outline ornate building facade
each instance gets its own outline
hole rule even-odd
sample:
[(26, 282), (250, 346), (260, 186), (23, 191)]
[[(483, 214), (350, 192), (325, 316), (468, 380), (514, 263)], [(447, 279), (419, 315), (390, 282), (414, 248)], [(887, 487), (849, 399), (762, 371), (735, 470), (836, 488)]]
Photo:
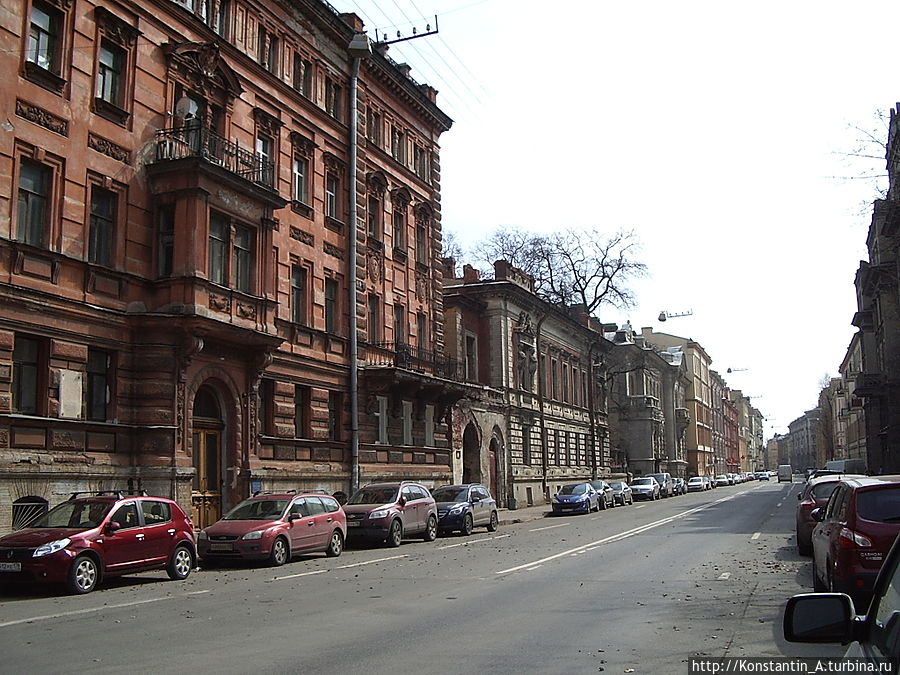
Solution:
[(234, 0), (143, 0), (127, 3), (50, 0), (15, 0), (2, 15), (8, 48), (2, 54), (3, 118), (0, 239), (0, 505), (0, 531), (68, 491), (140, 487), (179, 500), (202, 527), (255, 489), (290, 488), (349, 492), (359, 482), (398, 476), (443, 483), (453, 472), (447, 425), (451, 404), (462, 394), (460, 370), (443, 354), (443, 315), (438, 258), (441, 240), (439, 138), (453, 123), (436, 105), (436, 90), (416, 82), (378, 46), (367, 56), (347, 52), (364, 27), (355, 15), (340, 15), (320, 0), (260, 4)]

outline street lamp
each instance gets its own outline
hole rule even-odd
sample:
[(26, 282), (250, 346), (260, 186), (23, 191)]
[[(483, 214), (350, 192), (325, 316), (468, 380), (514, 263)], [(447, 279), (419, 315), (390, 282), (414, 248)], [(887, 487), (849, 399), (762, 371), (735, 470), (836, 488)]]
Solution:
[(688, 310), (687, 312), (673, 313), (668, 312), (664, 310), (660, 312), (657, 320), (664, 323), (667, 319), (688, 316), (692, 315), (692, 310)]
[(358, 79), (361, 59), (368, 58), (371, 54), (369, 39), (364, 31), (356, 31), (347, 48), (351, 58), (349, 146), (349, 202), (348, 225), (349, 253), (348, 269), (349, 287), (349, 339), (351, 455), (351, 495), (359, 488), (359, 406), (357, 308), (357, 183), (358, 166)]

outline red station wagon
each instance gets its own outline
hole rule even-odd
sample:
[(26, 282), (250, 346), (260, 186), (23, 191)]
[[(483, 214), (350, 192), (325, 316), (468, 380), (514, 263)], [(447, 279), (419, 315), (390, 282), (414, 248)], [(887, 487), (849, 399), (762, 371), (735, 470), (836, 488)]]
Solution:
[(824, 475), (820, 477), (810, 479), (798, 495), (799, 504), (796, 513), (796, 534), (798, 553), (802, 555), (810, 555), (812, 551), (811, 535), (817, 522), (811, 516), (813, 509), (825, 506), (832, 493), (842, 479), (846, 478), (863, 477), (862, 475), (853, 475)]
[(294, 491), (258, 493), (237, 505), (220, 520), (200, 532), (198, 538), (198, 553), (204, 563), (231, 560), (262, 560), (274, 566), (284, 565), (294, 554), (323, 551), (330, 557), (339, 556), (343, 550), (346, 534), (346, 517), (339, 503), (330, 495), (314, 493), (301, 494)]
[(851, 596), (860, 608), (867, 607), (875, 579), (889, 550), (900, 532), (900, 475), (851, 478), (844, 477), (832, 494), (825, 507), (812, 510), (812, 516), (817, 522), (812, 534), (814, 590), (842, 592)]
[(172, 580), (187, 579), (195, 563), (194, 529), (190, 519), (174, 501), (164, 498), (113, 491), (90, 493), (73, 493), (70, 499), (56, 506), (27, 528), (0, 537), (0, 582), (17, 580), (64, 583), (70, 592), (77, 594), (90, 593), (103, 578), (157, 569), (165, 569)]

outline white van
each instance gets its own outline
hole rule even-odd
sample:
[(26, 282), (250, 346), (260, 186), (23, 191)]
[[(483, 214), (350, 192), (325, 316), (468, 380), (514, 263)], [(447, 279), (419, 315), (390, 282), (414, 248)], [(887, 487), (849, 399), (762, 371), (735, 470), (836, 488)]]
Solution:
[(778, 466), (777, 477), (779, 483), (783, 481), (792, 482), (792, 474), (793, 476), (792, 468), (790, 464), (782, 464)]

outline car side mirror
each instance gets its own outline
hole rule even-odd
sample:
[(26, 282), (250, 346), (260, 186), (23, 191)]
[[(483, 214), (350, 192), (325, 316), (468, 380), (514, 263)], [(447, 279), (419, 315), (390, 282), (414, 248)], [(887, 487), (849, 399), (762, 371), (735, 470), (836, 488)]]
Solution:
[(856, 612), (851, 598), (843, 593), (811, 593), (796, 595), (789, 599), (785, 609), (783, 629), (785, 639), (790, 642), (823, 643), (836, 643), (847, 644), (855, 638), (854, 631)]
[(289, 522), (292, 522), (302, 517), (301, 514), (297, 513), (290, 513), (288, 518)]
[(398, 503), (400, 506), (404, 506), (407, 502), (406, 498), (402, 496), (398, 499)]
[(811, 511), (810, 515), (813, 520), (821, 523), (824, 519), (824, 509), (821, 507), (817, 507)]
[(111, 534), (121, 529), (121, 524), (116, 521), (112, 521), (107, 524), (105, 528), (106, 534)]
[(802, 496), (803, 495), (798, 493), (797, 498), (799, 500), (801, 500)]
[(470, 501), (473, 504), (479, 503), (483, 499), (479, 496), (473, 496)]

